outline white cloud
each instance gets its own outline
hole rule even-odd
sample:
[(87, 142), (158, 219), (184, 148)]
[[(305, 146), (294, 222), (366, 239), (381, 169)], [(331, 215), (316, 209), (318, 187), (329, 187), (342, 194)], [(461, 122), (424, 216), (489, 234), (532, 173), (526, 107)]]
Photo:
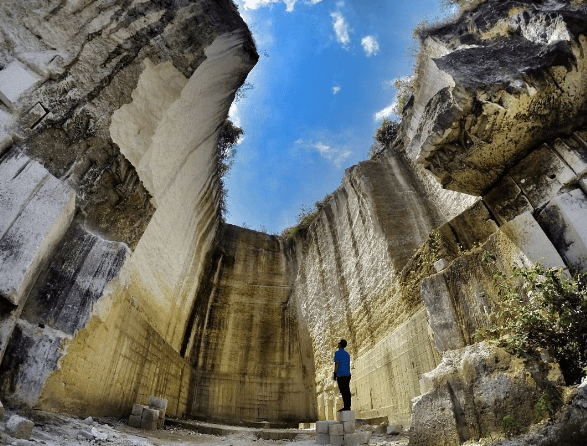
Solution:
[(302, 139), (298, 139), (295, 143), (307, 149), (314, 150), (318, 152), (322, 158), (326, 159), (332, 162), (335, 167), (340, 168), (342, 164), (352, 153), (349, 149), (343, 148), (336, 148), (324, 143), (320, 141), (316, 142), (309, 142)]
[(379, 53), (379, 45), (375, 37), (371, 35), (370, 35), (363, 37), (361, 40), (361, 45), (362, 45), (365, 52), (368, 57), (375, 55)]
[(271, 5), (271, 4), (279, 2), (281, 0), (244, 0), (244, 5), (245, 9), (255, 10), (261, 7), (266, 7)]
[(333, 28), (336, 35), (336, 38), (343, 48), (347, 49), (350, 42), (350, 38), (349, 34), (350, 28), (346, 20), (340, 11), (337, 11), (330, 14), (333, 20)]
[[(283, 1), (286, 6), (286, 11), (291, 12), (294, 10), (294, 7), (298, 0), (242, 0), (246, 10), (254, 10), (258, 9), (262, 7), (270, 7), (274, 4)], [(305, 2), (313, 5), (318, 3), (323, 0), (310, 0)]]
[(283, 0), (287, 7), (286, 10), (287, 12), (291, 12), (294, 10), (294, 6), (297, 1), (298, 0)]
[[(229, 110), (228, 118), (232, 121), (234, 125), (238, 127), (242, 127), (242, 124), (240, 111), (237, 102), (233, 102)], [(241, 135), (237, 141), (237, 145), (243, 142), (246, 136)]]
[(233, 123), (237, 126), (241, 127), (241, 120), (239, 108), (237, 102), (233, 102), (230, 107), (228, 116)]
[(376, 121), (380, 121), (384, 119), (384, 118), (388, 118), (393, 114), (395, 114), (397, 110), (397, 103), (395, 100), (393, 103), (383, 109), (379, 111), (374, 114), (374, 120)]
[(342, 88), (338, 85), (336, 85), (332, 87), (333, 96), (334, 95), (336, 95), (341, 89)]

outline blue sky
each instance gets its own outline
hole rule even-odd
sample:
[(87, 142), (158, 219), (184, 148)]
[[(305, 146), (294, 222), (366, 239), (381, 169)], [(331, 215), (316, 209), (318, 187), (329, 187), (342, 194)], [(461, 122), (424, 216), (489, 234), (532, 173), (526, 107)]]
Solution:
[(394, 79), (412, 74), (413, 58), (407, 57), (409, 45), (414, 45), (413, 30), (423, 18), (432, 19), (441, 15), (438, 0), (403, 1), (395, 0), (236, 0), (241, 14), (251, 29), (261, 55), (260, 60), (246, 80), (254, 87), (231, 108), (230, 117), (245, 130), (244, 138), (237, 147), (237, 154), (226, 184), (228, 191), (228, 222), (253, 229), (264, 229), (271, 233), (280, 232), (286, 227), (294, 225), (301, 206), (309, 206), (337, 188), (340, 184), (345, 169), (367, 158), (373, 135), (395, 99)]

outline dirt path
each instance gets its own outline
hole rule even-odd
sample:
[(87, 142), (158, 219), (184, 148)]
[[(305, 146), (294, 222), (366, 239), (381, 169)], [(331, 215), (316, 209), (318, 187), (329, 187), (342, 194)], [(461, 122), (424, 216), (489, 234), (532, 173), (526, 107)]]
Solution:
[[(35, 412), (28, 414), (20, 414), (34, 421), (35, 425), (30, 440), (15, 439), (8, 436), (5, 430), (5, 423), (0, 421), (0, 445), (23, 446), (81, 446), (90, 445), (113, 446), (194, 446), (198, 445), (221, 446), (315, 446), (315, 438), (313, 430), (309, 429), (297, 434), (293, 440), (266, 440), (260, 439), (253, 433), (245, 431), (233, 433), (228, 435), (212, 435), (199, 433), (179, 427), (167, 426), (163, 429), (155, 431), (146, 431), (130, 427), (122, 420), (106, 418), (83, 420), (63, 415), (40, 412)], [(391, 436), (374, 434), (369, 445), (376, 446), (403, 446), (409, 444), (406, 436)], [(7, 412), (4, 422), (11, 416), (11, 412)]]

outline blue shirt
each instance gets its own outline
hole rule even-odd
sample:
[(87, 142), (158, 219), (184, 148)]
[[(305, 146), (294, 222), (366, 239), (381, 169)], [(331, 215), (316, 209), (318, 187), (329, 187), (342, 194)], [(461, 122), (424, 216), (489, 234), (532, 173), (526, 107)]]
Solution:
[(339, 363), (338, 367), (337, 376), (351, 376), (350, 369), (350, 355), (343, 349), (338, 349), (335, 353), (334, 357), (334, 361)]

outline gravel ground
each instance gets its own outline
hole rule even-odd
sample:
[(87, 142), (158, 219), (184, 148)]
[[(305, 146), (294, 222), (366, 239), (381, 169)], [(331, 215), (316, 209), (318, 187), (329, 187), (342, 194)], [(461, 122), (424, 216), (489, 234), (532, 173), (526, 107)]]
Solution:
[[(111, 446), (164, 446), (187, 445), (236, 446), (272, 446), (276, 445), (293, 446), (315, 446), (315, 437), (313, 431), (307, 429), (307, 433), (298, 434), (294, 440), (265, 440), (259, 439), (253, 434), (249, 432), (236, 433), (228, 435), (214, 435), (202, 434), (182, 428), (167, 426), (163, 429), (155, 431), (146, 431), (130, 427), (122, 420), (107, 418), (88, 418), (84, 420), (63, 415), (40, 412), (35, 412), (21, 415), (36, 422), (31, 437), (27, 440), (11, 438), (5, 430), (5, 422), (12, 413), (7, 412), (4, 422), (0, 422), (0, 445), (23, 446), (35, 446), (39, 445), (54, 446), (94, 445)], [(399, 446), (408, 444), (408, 439), (406, 435), (391, 436), (380, 434), (373, 434), (370, 445), (375, 446)]]

